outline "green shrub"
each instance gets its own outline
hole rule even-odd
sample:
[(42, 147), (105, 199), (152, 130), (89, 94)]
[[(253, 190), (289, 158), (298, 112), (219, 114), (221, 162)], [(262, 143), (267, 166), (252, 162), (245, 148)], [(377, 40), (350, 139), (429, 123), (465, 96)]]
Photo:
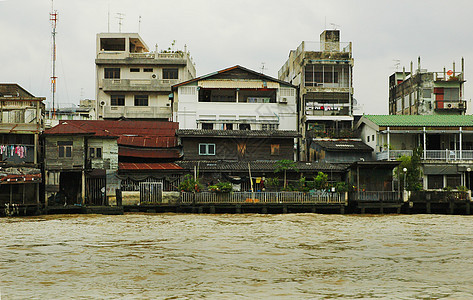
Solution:
[(200, 192), (203, 188), (202, 184), (199, 183), (198, 178), (196, 181), (193, 176), (189, 174), (187, 174), (179, 185), (179, 189), (180, 191), (189, 192)]

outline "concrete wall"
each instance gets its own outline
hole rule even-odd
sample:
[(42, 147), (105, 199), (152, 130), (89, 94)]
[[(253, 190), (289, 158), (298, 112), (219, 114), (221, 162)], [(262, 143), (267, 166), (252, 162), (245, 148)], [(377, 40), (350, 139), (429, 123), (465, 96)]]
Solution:
[(284, 96), (280, 95), (282, 90), (280, 88), (277, 93), (277, 102), (283, 97), (287, 100), (287, 104), (275, 103), (241, 103), (233, 102), (229, 103), (219, 102), (199, 102), (197, 86), (192, 86), (186, 85), (179, 88), (175, 99), (177, 111), (174, 121), (179, 122), (180, 129), (196, 129), (201, 128), (198, 120), (214, 120), (217, 124), (219, 120), (230, 120), (235, 121), (251, 119), (255, 121), (252, 130), (261, 130), (261, 123), (269, 120), (279, 123), (279, 130), (297, 130), (296, 90), (292, 88), (293, 92), (293, 96), (286, 96), (286, 89)]

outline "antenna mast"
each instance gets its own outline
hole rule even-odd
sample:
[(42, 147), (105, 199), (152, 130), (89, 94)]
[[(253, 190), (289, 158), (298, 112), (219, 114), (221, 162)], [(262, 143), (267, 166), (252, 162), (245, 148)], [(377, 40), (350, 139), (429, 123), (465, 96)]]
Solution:
[(52, 72), (51, 81), (52, 103), (52, 111), (50, 111), (50, 118), (55, 118), (55, 102), (56, 84), (57, 80), (56, 71), (56, 27), (58, 19), (58, 15), (57, 10), (54, 10), (53, 4), (53, 0), (51, 0), (52, 5), (51, 10), (50, 16), (50, 20), (52, 24)]
[(123, 21), (125, 14), (123, 13), (116, 13), (118, 21), (119, 28), (119, 32), (121, 33), (121, 29), (122, 27)]

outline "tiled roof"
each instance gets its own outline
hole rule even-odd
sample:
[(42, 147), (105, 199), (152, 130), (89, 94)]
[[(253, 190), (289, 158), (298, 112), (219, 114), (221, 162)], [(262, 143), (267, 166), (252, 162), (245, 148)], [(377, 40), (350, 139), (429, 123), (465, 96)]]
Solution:
[[(242, 161), (228, 162), (230, 161), (179, 161), (175, 163), (180, 166), (184, 169), (193, 170), (195, 165), (201, 170), (218, 170), (227, 171), (244, 170), (248, 170), (248, 162)], [(321, 162), (297, 162), (296, 165), (297, 169), (301, 171), (326, 171), (343, 172), (346, 168), (346, 166), (332, 164)], [(276, 168), (277, 161), (250, 161), (250, 167), (252, 171), (269, 171), (273, 172)]]
[(189, 136), (212, 137), (256, 137), (260, 138), (265, 137), (270, 137), (293, 138), (301, 136), (297, 131), (285, 130), (221, 130), (199, 129), (182, 129), (177, 131), (177, 136)]
[(353, 151), (353, 150), (365, 152), (372, 152), (373, 150), (372, 148), (361, 141), (339, 140), (316, 140), (312, 142), (316, 144), (317, 144), (321, 147), (327, 150), (334, 151)]
[(379, 126), (406, 127), (457, 127), (461, 126), (468, 127), (473, 127), (473, 115), (364, 115), (363, 118), (367, 119)]
[(134, 171), (141, 170), (145, 171), (148, 170), (182, 170), (182, 167), (179, 166), (173, 163), (119, 163), (119, 170), (126, 171), (136, 170)]

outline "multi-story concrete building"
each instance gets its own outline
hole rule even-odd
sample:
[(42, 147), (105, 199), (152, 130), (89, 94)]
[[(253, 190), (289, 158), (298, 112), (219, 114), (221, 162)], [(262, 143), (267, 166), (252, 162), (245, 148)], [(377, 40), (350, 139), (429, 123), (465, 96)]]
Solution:
[(290, 51), (288, 60), (279, 71), (278, 75), (279, 79), (289, 82), (299, 87), (299, 102), (298, 106), (299, 116), (299, 129), (302, 134), (301, 148), (302, 158), (307, 157), (312, 138), (328, 136), (335, 137), (342, 135), (343, 131), (351, 129), (353, 125), (353, 82), (352, 77), (354, 62), (352, 55), (352, 43), (340, 43), (340, 30), (325, 30), (320, 36), (320, 43), (303, 41), (297, 49)]
[(172, 85), (191, 79), (195, 77), (195, 66), (186, 47), (183, 51), (167, 49), (158, 52), (157, 45), (155, 51), (151, 51), (142, 39), (137, 33), (101, 33), (97, 35), (96, 50), (96, 96), (98, 111), (97, 110), (98, 119), (117, 119), (121, 118), (140, 119), (152, 119), (169, 120), (172, 116), (172, 103), (169, 97)]
[(440, 72), (429, 72), (425, 69), (420, 68), (420, 56), (418, 59), (418, 67), (414, 72), (412, 63), (411, 61), (410, 72), (406, 72), (404, 67), (403, 72), (396, 72), (389, 77), (389, 114), (394, 115), (464, 115), (468, 105), (464, 99), (464, 61), (462, 57), (461, 72), (455, 71), (455, 62), (450, 70), (445, 69)]

